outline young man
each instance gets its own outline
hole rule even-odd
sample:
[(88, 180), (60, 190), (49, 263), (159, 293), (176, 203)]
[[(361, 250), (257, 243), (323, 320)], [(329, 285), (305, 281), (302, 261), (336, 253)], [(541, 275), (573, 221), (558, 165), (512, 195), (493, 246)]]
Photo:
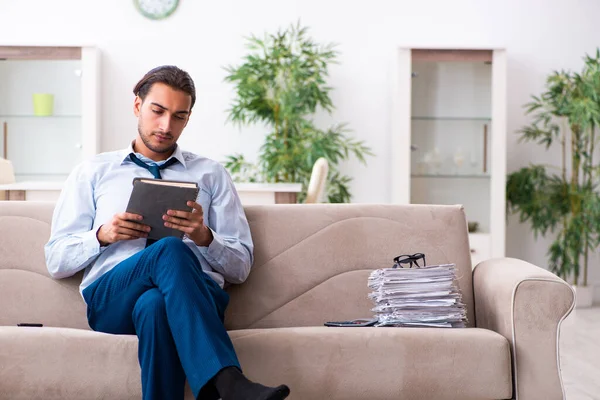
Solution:
[[(143, 399), (183, 399), (186, 376), (195, 397), (201, 399), (246, 400), (279, 400), (289, 396), (288, 386), (266, 387), (248, 380), (242, 373), (232, 344), (222, 323), (229, 296), (223, 289), (224, 282), (241, 283), (248, 277), (253, 257), (253, 245), (247, 221), (234, 185), (224, 168), (216, 162), (180, 149), (176, 143), (189, 119), (196, 98), (194, 83), (187, 73), (174, 66), (162, 66), (149, 71), (135, 86), (134, 113), (138, 119), (138, 135), (127, 149), (101, 154), (75, 168), (67, 180), (54, 212), (51, 237), (45, 248), (48, 271), (55, 279), (66, 278), (85, 268), (81, 287), (82, 295), (88, 307), (88, 319), (91, 329), (114, 334), (136, 334), (139, 339), (138, 354), (142, 372)], [(168, 238), (152, 243), (146, 238), (150, 229), (139, 215), (124, 212), (132, 189), (132, 181), (135, 176), (197, 182), (200, 188), (196, 202), (189, 202), (193, 212), (169, 211), (163, 217), (165, 226), (185, 232), (184, 239)]]

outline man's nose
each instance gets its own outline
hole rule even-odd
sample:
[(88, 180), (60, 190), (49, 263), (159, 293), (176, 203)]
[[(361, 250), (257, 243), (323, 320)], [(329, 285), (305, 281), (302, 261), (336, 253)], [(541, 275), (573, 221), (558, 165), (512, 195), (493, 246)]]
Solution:
[(163, 114), (159, 120), (159, 129), (164, 132), (170, 132), (171, 118), (167, 113), (163, 113)]

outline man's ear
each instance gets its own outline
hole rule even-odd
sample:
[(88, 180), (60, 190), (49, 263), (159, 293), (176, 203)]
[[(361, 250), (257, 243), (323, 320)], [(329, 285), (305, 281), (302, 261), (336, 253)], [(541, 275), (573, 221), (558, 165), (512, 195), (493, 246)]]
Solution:
[(143, 101), (140, 97), (141, 96), (136, 96), (134, 102), (133, 110), (136, 117), (139, 117), (141, 110), (141, 108)]

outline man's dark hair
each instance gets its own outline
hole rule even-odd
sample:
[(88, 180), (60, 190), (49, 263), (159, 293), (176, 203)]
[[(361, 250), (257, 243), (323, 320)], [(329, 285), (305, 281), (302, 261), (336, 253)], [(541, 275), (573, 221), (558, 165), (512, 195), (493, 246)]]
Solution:
[(190, 95), (191, 97), (191, 103), (190, 110), (194, 106), (196, 98), (195, 87), (193, 80), (188, 73), (175, 66), (167, 65), (157, 67), (149, 71), (145, 75), (136, 85), (133, 90), (133, 93), (144, 101), (147, 95), (154, 83), (164, 83), (173, 89), (181, 91)]

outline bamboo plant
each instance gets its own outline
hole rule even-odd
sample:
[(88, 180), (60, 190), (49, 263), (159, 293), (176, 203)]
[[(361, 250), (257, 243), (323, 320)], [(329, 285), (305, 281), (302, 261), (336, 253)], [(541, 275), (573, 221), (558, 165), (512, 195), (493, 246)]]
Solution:
[(320, 46), (307, 36), (307, 29), (297, 24), (275, 34), (266, 34), (263, 39), (253, 36), (247, 39), (247, 46), (250, 51), (241, 65), (225, 67), (228, 74), (224, 80), (235, 85), (235, 95), (231, 108), (228, 112), (228, 121), (240, 127), (256, 123), (264, 124), (269, 131), (259, 152), (257, 165), (248, 162), (242, 153), (228, 156), (225, 165), (236, 180), (267, 182), (299, 182), (304, 186), (298, 200), (303, 202), (314, 162), (321, 157), (326, 158), (330, 164), (327, 188), (327, 198), (329, 202), (349, 202), (351, 198), (349, 187), (350, 177), (340, 172), (339, 163), (353, 155), (365, 165), (365, 157), (373, 154), (363, 141), (355, 140), (347, 135), (348, 130), (345, 124), (337, 124), (325, 129), (318, 128), (312, 118), (319, 108), (331, 114), (333, 107), (329, 92), (333, 89), (326, 84), (329, 64), (336, 62), (337, 53), (332, 45)]
[(600, 166), (595, 160), (600, 122), (600, 50), (596, 50), (595, 57), (585, 56), (583, 72), (555, 71), (547, 79), (545, 91), (526, 105), (527, 114), (533, 114), (533, 122), (519, 131), (521, 141), (534, 141), (548, 149), (555, 145), (561, 149), (557, 165), (533, 164), (508, 175), (507, 183), (507, 207), (509, 212), (518, 213), (521, 222), (529, 222), (535, 236), (552, 234), (554, 239), (548, 251), (549, 266), (554, 273), (575, 285), (588, 286), (589, 253), (597, 249), (600, 243), (600, 197), (598, 193), (598, 181)]

